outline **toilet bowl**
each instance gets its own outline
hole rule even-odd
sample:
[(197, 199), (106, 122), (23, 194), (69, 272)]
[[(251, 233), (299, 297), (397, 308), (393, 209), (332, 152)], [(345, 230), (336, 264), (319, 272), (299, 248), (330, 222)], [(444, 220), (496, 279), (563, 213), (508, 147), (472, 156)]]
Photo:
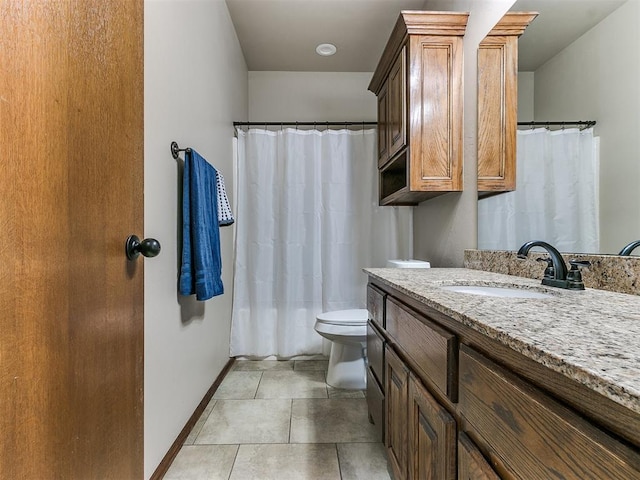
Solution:
[(320, 335), (332, 342), (326, 383), (336, 388), (347, 389), (366, 389), (366, 378), (365, 355), (368, 313), (367, 309), (351, 309), (321, 313), (317, 316), (314, 328)]
[[(367, 309), (351, 309), (337, 311), (325, 312), (317, 316), (314, 328), (319, 334), (332, 342), (326, 383), (336, 388), (349, 389), (366, 389), (366, 368), (365, 364), (366, 352), (366, 341), (368, 314)], [(386, 266), (392, 268), (430, 268), (430, 263), (425, 261), (409, 259), (407, 260), (389, 260)]]

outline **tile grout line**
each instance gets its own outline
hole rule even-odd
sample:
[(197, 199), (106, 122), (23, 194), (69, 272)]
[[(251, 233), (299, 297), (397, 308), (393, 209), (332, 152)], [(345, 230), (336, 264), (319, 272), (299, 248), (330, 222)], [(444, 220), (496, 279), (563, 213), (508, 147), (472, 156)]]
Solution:
[(293, 398), (291, 398), (290, 401), (290, 411), (289, 428), (289, 432), (287, 444), (291, 444), (291, 435), (292, 425), (293, 405)]
[(233, 473), (233, 468), (234, 470), (236, 462), (239, 452), (240, 444), (238, 444), (236, 450), (236, 454), (235, 452), (234, 458), (231, 469), (230, 468), (229, 474), (227, 478), (227, 480), (231, 480), (230, 479)]
[(338, 443), (334, 443), (335, 451), (336, 449), (336, 454), (338, 465), (340, 480), (342, 480), (343, 475), (342, 474), (342, 470), (341, 466), (340, 457), (338, 449)]
[(256, 389), (253, 396), (253, 399), (256, 399), (257, 397), (257, 393), (259, 389), (261, 383), (264, 375), (264, 371), (262, 371), (260, 375), (260, 378), (256, 387)]

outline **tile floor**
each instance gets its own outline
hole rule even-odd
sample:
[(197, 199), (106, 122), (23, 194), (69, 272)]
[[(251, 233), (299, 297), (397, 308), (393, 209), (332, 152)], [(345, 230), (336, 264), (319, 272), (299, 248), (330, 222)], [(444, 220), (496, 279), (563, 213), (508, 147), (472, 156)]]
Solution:
[(165, 476), (165, 480), (359, 480), (390, 480), (383, 445), (377, 442), (373, 426), (369, 423), (364, 392), (335, 389), (326, 385), (325, 380), (328, 361), (323, 360), (306, 360), (302, 361), (237, 361), (218, 389)]

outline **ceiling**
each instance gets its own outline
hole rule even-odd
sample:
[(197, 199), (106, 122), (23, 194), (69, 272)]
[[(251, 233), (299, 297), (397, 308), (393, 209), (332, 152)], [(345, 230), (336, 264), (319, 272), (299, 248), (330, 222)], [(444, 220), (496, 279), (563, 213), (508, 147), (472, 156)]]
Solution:
[(628, 0), (517, 0), (510, 11), (535, 11), (539, 13), (538, 17), (529, 25), (518, 41), (519, 71), (534, 71), (610, 14)]
[[(373, 72), (401, 10), (421, 10), (429, 0), (225, 0), (250, 71), (302, 71)], [(526, 30), (519, 43), (520, 71), (532, 71), (568, 45), (627, 0), (518, 0), (511, 11), (536, 11), (541, 13)], [(321, 57), (315, 53), (316, 45), (330, 42), (337, 46), (337, 53), (329, 57)]]

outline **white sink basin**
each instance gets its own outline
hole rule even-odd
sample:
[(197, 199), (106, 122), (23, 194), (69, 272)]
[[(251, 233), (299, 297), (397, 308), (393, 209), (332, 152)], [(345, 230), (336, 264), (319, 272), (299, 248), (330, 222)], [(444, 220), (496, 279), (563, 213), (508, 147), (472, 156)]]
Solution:
[(476, 295), (495, 297), (516, 298), (528, 298), (533, 299), (552, 298), (552, 295), (532, 290), (507, 287), (497, 287), (473, 285), (454, 285), (452, 286), (443, 286), (442, 289), (455, 292)]

